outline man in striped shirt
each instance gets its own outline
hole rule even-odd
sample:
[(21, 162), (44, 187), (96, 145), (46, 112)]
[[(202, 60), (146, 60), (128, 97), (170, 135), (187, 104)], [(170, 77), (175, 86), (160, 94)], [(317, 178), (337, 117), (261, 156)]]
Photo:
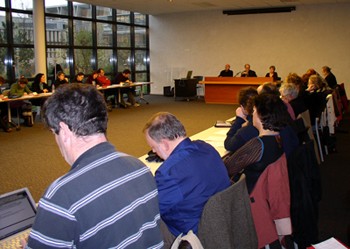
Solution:
[(158, 194), (153, 177), (148, 168), (137, 159), (117, 151), (106, 139), (107, 119), (107, 110), (103, 96), (91, 85), (73, 84), (68, 84), (59, 88), (45, 103), (43, 110), (44, 119), (46, 124), (53, 133), (62, 155), (71, 166), (71, 170), (66, 174), (53, 182), (39, 202), (37, 216), (28, 239), (27, 248), (91, 248), (95, 249), (108, 248), (163, 248), (163, 241), (159, 226), (160, 218), (158, 204)]

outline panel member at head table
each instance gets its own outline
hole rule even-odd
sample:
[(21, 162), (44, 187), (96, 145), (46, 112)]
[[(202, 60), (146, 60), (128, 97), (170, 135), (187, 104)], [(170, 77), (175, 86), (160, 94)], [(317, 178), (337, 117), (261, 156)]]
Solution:
[(231, 65), (227, 64), (225, 65), (225, 69), (221, 71), (218, 77), (233, 77), (233, 72), (234, 71), (230, 70), (230, 66)]
[(103, 96), (93, 85), (76, 83), (78, 84), (66, 84), (59, 87), (52, 96), (48, 98), (44, 105), (43, 112), (44, 121), (53, 134), (62, 155), (71, 168), (67, 173), (53, 182), (39, 201), (37, 216), (29, 236), (28, 243), (24, 248), (46, 249), (61, 248), (91, 249), (104, 248), (162, 248), (163, 242), (159, 226), (160, 220), (156, 184), (150, 171), (141, 161), (117, 150), (108, 141), (106, 135), (108, 118), (106, 104)]
[(244, 71), (242, 71), (241, 76), (242, 77), (257, 77), (256, 73), (254, 73), (256, 72), (250, 69), (250, 64), (245, 64), (244, 69)]
[(161, 228), (164, 238), (165, 248), (169, 248), (175, 237), (182, 233), (186, 234), (191, 230), (196, 234), (198, 231), (198, 226), (204, 206), (210, 197), (230, 186), (230, 181), (222, 159), (217, 151), (210, 145), (200, 140), (192, 141), (186, 136), (186, 132), (182, 123), (173, 115), (167, 112), (159, 112), (151, 117), (143, 129), (147, 142), (154, 152), (160, 157), (165, 160), (157, 170), (155, 175), (159, 196), (159, 204), (162, 221)]

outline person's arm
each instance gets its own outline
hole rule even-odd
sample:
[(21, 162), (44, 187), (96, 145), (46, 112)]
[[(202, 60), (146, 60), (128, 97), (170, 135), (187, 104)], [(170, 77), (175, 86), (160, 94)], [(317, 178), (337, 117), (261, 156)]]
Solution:
[(63, 248), (63, 244), (65, 248), (73, 248), (77, 241), (75, 241), (75, 235), (77, 235), (77, 221), (75, 216), (68, 210), (61, 208), (55, 204), (46, 199), (41, 199), (39, 203), (38, 211), (31, 232), (29, 236), (28, 241), (27, 248)]
[(168, 175), (163, 174), (162, 172), (156, 171), (155, 178), (157, 186), (158, 191), (158, 195), (160, 214), (163, 215), (168, 213), (171, 208), (183, 199), (183, 196), (179, 186), (178, 186), (177, 182), (173, 178)]

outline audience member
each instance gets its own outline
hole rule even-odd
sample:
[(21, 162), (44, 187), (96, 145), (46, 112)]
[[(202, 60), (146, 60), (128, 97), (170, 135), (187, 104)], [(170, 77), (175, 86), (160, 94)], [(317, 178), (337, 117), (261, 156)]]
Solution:
[(227, 64), (225, 65), (225, 69), (221, 71), (218, 77), (233, 77), (233, 72), (234, 71), (230, 70), (230, 66), (231, 65)]
[(74, 83), (84, 83), (83, 81), (85, 76), (83, 72), (79, 72), (75, 77), (73, 81), (71, 82)]
[[(22, 116), (23, 116), (25, 125), (30, 127), (33, 126), (32, 113), (32, 103), (28, 100), (24, 100), (20, 101), (10, 102), (10, 105), (11, 109), (16, 109), (16, 111), (20, 111)], [(33, 95), (32, 91), (29, 88), (27, 84), (28, 84), (28, 80), (23, 76), (21, 76), (17, 83), (12, 84), (10, 90), (9, 94), (9, 98), (17, 98), (28, 95)]]
[(107, 87), (107, 86), (111, 85), (111, 82), (109, 78), (105, 76), (105, 71), (101, 68), (100, 67), (97, 71), (98, 74), (97, 79), (99, 85), (103, 87)]
[(276, 70), (275, 65), (274, 67), (273, 65), (269, 67), (269, 72), (264, 76), (267, 77), (272, 77), (274, 82), (280, 80), (279, 76), (278, 78), (278, 73), (274, 70)]
[(258, 131), (253, 125), (252, 121), (253, 105), (253, 101), (254, 97), (258, 95), (257, 90), (252, 87), (248, 87), (242, 89), (239, 93), (238, 99), (240, 106), (236, 110), (236, 117), (231, 127), (226, 136), (224, 143), (225, 149), (231, 152), (234, 152), (241, 147), (252, 138), (258, 136)]
[(289, 73), (285, 80), (285, 82), (292, 83), (296, 85), (298, 90), (298, 96), (303, 96), (307, 87), (307, 82), (305, 85), (302, 79), (298, 74), (294, 73)]
[(31, 87), (33, 92), (40, 93), (46, 93), (51, 91), (51, 87), (47, 85), (46, 78), (45, 74), (41, 73), (38, 73), (35, 77), (33, 83)]
[(302, 78), (304, 85), (307, 85), (308, 83), (308, 81), (311, 75), (314, 75), (319, 74), (312, 68), (310, 68), (310, 70), (309, 68), (305, 74), (303, 74)]
[(61, 71), (57, 73), (57, 76), (55, 82), (53, 84), (52, 89), (56, 89), (62, 85), (67, 84), (69, 83), (68, 78), (67, 79), (64, 73), (64, 72)]
[(96, 86), (98, 85), (98, 81), (97, 79), (98, 75), (97, 71), (93, 71), (88, 77), (85, 82), (85, 83), (90, 84), (94, 85), (92, 86)]
[[(136, 107), (140, 106), (135, 100), (135, 87), (124, 87), (120, 89), (120, 103), (118, 103), (124, 107), (127, 107), (127, 105), (131, 105)], [(133, 82), (129, 79), (131, 72), (129, 69), (125, 69), (122, 73), (119, 73), (116, 77), (114, 81), (115, 84), (126, 83), (126, 84), (130, 84)], [(128, 97), (128, 101), (126, 102), (124, 101), (123, 96), (124, 93), (126, 93)]]
[[(289, 102), (293, 109), (295, 116), (298, 117), (298, 115), (308, 110), (304, 99), (306, 92), (306, 86), (304, 86), (303, 82), (300, 76), (299, 76), (295, 73), (290, 73), (287, 77), (285, 82), (288, 83), (286, 84), (291, 83), (295, 86), (298, 93), (297, 97), (293, 99), (292, 98), (291, 96), (287, 97), (290, 99)], [(285, 85), (289, 88), (293, 88), (293, 86)], [(290, 89), (287, 91), (295, 91), (291, 89)]]
[(306, 93), (304, 97), (305, 103), (310, 113), (311, 124), (314, 125), (315, 123), (315, 119), (316, 117), (320, 117), (322, 113), (326, 106), (326, 99), (327, 95), (331, 92), (330, 88), (328, 88), (327, 84), (323, 78), (321, 76), (317, 75), (311, 75), (309, 78), (308, 84), (308, 88), (306, 89)]
[(216, 150), (210, 145), (200, 140), (192, 141), (186, 135), (185, 129), (181, 122), (172, 114), (165, 112), (161, 112), (152, 116), (143, 129), (147, 142), (154, 152), (160, 157), (165, 160), (155, 173), (155, 177), (159, 195), (159, 202), (161, 218), (167, 225), (162, 227), (166, 248), (170, 248), (171, 244), (180, 233), (186, 234), (191, 230), (196, 234), (198, 231), (198, 225), (205, 204), (211, 196), (229, 187), (230, 183), (226, 169), (220, 156)]
[(331, 73), (331, 68), (330, 68), (327, 66), (323, 66), (322, 68), (322, 72), (329, 87), (333, 89), (334, 89), (338, 86), (336, 78), (332, 72)]
[[(51, 91), (51, 87), (47, 85), (45, 74), (41, 73), (39, 73), (35, 76), (34, 81), (31, 87), (33, 92), (35, 92), (39, 94), (42, 93), (46, 93)], [(36, 115), (39, 110), (40, 107), (42, 106), (46, 99), (45, 98), (41, 98), (39, 99), (35, 99), (31, 100), (32, 104), (37, 108), (33, 110), (33, 119), (35, 120)]]
[[(291, 120), (284, 103), (278, 96), (271, 94), (263, 94), (256, 96), (254, 102), (253, 123), (259, 132), (259, 136), (251, 140), (238, 150), (234, 154), (228, 169), (230, 175), (238, 177), (238, 173), (243, 169), (243, 172), (246, 176), (246, 181), (251, 200), (252, 212), (259, 242), (258, 248), (263, 248), (265, 245), (276, 246), (271, 248), (281, 248), (278, 235), (287, 235), (291, 233), (290, 216), (290, 196), (287, 163), (280, 134), (281, 130), (288, 126)], [(286, 233), (281, 234), (277, 233), (278, 225), (285, 224), (288, 218), (288, 226), (284, 226)], [(269, 167), (274, 164), (272, 172), (269, 175)], [(260, 176), (264, 179), (268, 177), (265, 181), (259, 181)]]
[[(292, 83), (283, 83), (280, 88), (279, 90), (281, 95), (281, 98), (287, 106), (287, 107), (292, 119), (295, 120), (297, 116), (298, 115), (306, 110), (306, 106), (304, 104), (303, 108), (301, 108), (302, 103), (298, 102), (298, 89), (296, 85)], [(294, 100), (294, 104), (295, 108), (294, 108), (292, 104)], [(295, 112), (295, 110), (298, 110), (298, 113)], [(297, 109), (300, 108), (299, 110)]]
[(241, 76), (242, 77), (257, 77), (256, 73), (254, 73), (256, 72), (250, 69), (250, 64), (245, 64), (244, 69), (244, 71), (242, 71)]
[(261, 84), (257, 89), (258, 94), (266, 93), (270, 94), (274, 94), (279, 96), (279, 93), (278, 88), (275, 83), (271, 82), (268, 82)]
[(70, 171), (52, 183), (40, 200), (38, 206), (38, 211), (28, 241), (28, 248), (133, 248), (161, 248), (163, 243), (159, 225), (160, 219), (156, 186), (153, 177), (148, 168), (136, 158), (115, 150), (114, 146), (107, 141), (106, 134), (108, 117), (105, 102), (101, 93), (91, 85), (83, 84), (70, 84), (59, 87), (51, 97), (44, 103), (43, 114), (44, 121), (55, 137), (56, 142), (65, 160), (71, 167)]
[[(3, 130), (8, 133), (12, 131), (12, 130), (8, 121), (7, 110), (7, 104), (5, 103), (0, 103), (0, 125)], [(4, 85), (2, 84), (5, 84), (5, 80), (1, 75), (0, 78), (0, 87)], [(0, 100), (4, 99), (5, 97), (2, 92), (2, 88), (0, 88)]]

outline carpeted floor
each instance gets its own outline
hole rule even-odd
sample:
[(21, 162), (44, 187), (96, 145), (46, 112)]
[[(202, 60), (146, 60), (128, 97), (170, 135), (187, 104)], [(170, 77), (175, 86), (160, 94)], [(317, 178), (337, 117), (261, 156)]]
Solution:
[[(0, 131), (1, 170), (0, 177), (0, 194), (6, 192), (23, 187), (28, 187), (37, 202), (47, 186), (54, 180), (68, 171), (69, 167), (61, 156), (52, 134), (38, 120), (32, 128), (24, 127), (19, 131), (14, 131), (10, 134)], [(185, 101), (175, 101), (170, 97), (148, 95), (144, 97), (151, 103), (149, 105), (142, 103), (141, 107), (124, 109), (114, 109), (109, 113), (108, 138), (117, 149), (139, 158), (148, 152), (149, 148), (145, 141), (142, 129), (145, 123), (152, 114), (161, 111), (168, 111), (176, 115), (184, 124), (189, 136), (197, 133), (213, 125), (217, 119), (225, 120), (235, 115), (236, 105), (221, 105), (205, 104), (203, 100)], [(322, 178), (323, 196), (320, 206), (320, 240), (325, 240), (332, 236), (337, 238), (349, 245), (350, 241), (349, 235), (350, 225), (350, 186), (349, 182), (350, 172), (350, 137), (349, 133), (350, 117), (346, 114), (337, 134), (337, 153), (333, 153), (325, 157), (325, 162), (320, 165)]]

